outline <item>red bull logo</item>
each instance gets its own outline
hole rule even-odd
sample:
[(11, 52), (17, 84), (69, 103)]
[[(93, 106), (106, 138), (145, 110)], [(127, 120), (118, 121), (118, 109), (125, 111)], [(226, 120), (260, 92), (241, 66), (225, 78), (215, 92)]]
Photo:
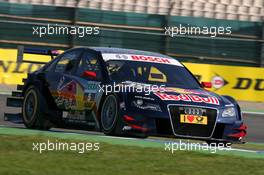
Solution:
[(173, 95), (168, 94), (164, 93), (162, 93), (156, 92), (158, 93), (153, 93), (157, 96), (162, 100), (179, 101), (194, 102), (198, 103), (202, 103), (218, 105), (220, 104), (218, 98), (211, 96), (207, 97), (203, 97), (196, 95), (187, 94)]

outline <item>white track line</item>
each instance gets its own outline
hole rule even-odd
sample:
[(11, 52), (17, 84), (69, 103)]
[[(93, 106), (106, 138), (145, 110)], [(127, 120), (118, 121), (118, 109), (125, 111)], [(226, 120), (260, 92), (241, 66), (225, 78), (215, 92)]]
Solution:
[[(149, 142), (155, 142), (164, 143), (164, 144), (169, 142), (178, 143), (179, 143), (179, 141), (165, 140), (155, 139), (149, 138), (151, 139), (144, 139), (134, 138), (122, 137), (112, 136), (98, 135), (92, 134), (92, 135), (100, 137), (110, 138), (114, 139), (127, 140), (142, 141)], [(264, 150), (257, 150), (259, 151), (253, 150), (243, 149), (235, 148), (231, 148), (231, 150), (225, 150), (228, 151), (232, 151), (245, 152), (252, 153), (256, 153), (260, 154), (258, 153), (264, 154)], [(66, 134), (81, 134), (85, 135), (85, 133), (76, 133), (78, 132), (74, 133), (65, 131), (60, 132)], [(1, 128), (2, 127), (7, 127), (9, 126), (1, 125), (0, 126), (0, 130)], [(189, 144), (192, 142), (181, 142), (184, 143), (189, 143)], [(13, 128), (12, 126), (11, 128)], [(202, 147), (204, 147), (203, 145)], [(223, 149), (222, 151), (224, 151)]]
[(255, 153), (264, 152), (262, 150), (258, 151), (254, 150), (240, 149), (236, 148), (231, 148), (231, 151), (238, 151), (242, 152)]
[[(144, 139), (132, 138), (120, 137), (110, 136), (106, 136), (102, 135), (102, 137), (106, 137), (115, 139), (128, 140), (133, 140), (138, 141), (138, 140), (150, 142), (159, 142), (163, 143), (172, 142), (179, 143), (179, 141), (164, 140), (154, 139)], [(264, 150), (257, 151), (255, 150), (242, 149), (236, 148), (231, 148), (230, 152), (231, 151), (247, 152), (250, 153), (258, 153), (263, 152), (264, 155)], [(189, 142), (181, 142), (184, 143), (191, 143)], [(202, 147), (204, 147), (203, 145)]]
[(260, 112), (246, 111), (242, 111), (243, 114), (247, 114), (260, 115), (264, 115), (264, 112)]
[(13, 93), (9, 92), (0, 91), (0, 95), (13, 95), (11, 94)]
[[(168, 143), (168, 142), (179, 143), (179, 141), (166, 140), (152, 139), (145, 139), (131, 138), (123, 137), (109, 136), (101, 135), (101, 137), (111, 138), (114, 139), (126, 140), (130, 140), (139, 141), (137, 140), (148, 142), (153, 142)], [(230, 152), (231, 151), (247, 152), (250, 153), (258, 153), (263, 151), (264, 150), (259, 151), (253, 150), (242, 149), (236, 148), (231, 148)], [(190, 142), (181, 142), (184, 143), (189, 143), (190, 145)], [(201, 146), (204, 147), (206, 146)], [(98, 136), (100, 136), (99, 134)]]

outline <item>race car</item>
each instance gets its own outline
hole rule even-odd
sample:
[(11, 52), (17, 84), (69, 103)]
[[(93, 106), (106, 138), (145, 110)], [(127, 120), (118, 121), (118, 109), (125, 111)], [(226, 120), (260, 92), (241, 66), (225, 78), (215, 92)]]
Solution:
[(184, 65), (174, 58), (158, 53), (128, 49), (100, 47), (80, 47), (67, 50), (53, 59), (38, 70), (28, 74), (23, 86), (19, 86), (21, 101), (23, 123), (27, 128), (34, 129), (48, 130), (52, 127), (86, 126), (102, 132), (107, 135), (145, 137), (154, 135), (203, 140), (208, 142), (239, 143), (246, 134), (246, 127), (243, 123), (241, 111), (237, 102), (231, 96), (221, 96), (207, 90), (211, 86), (210, 82), (199, 82), (195, 77)]

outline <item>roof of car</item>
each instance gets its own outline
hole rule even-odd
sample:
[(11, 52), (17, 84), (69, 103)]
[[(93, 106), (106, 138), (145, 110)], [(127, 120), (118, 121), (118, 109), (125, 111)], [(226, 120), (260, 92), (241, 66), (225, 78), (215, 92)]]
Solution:
[(173, 57), (169, 57), (169, 56), (158, 53), (153, 52), (145, 51), (130, 49), (117, 48), (107, 47), (88, 47), (91, 49), (102, 52), (103, 53), (109, 53), (126, 54), (143, 55), (149, 56), (164, 57), (171, 58)]

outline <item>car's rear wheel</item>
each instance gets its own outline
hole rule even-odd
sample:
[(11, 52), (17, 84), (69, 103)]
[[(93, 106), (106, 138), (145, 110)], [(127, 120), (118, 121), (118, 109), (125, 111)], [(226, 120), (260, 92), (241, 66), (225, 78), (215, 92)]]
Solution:
[(109, 135), (116, 135), (116, 130), (119, 120), (119, 113), (118, 100), (116, 96), (114, 95), (110, 95), (106, 97), (102, 105), (101, 112), (101, 123), (102, 129), (104, 133), (104, 134)]
[(30, 86), (26, 91), (24, 97), (22, 109), (22, 118), (24, 123), (27, 128), (33, 129), (48, 130), (50, 129), (52, 125), (49, 120), (46, 119), (45, 116), (46, 111), (48, 111), (46, 101), (42, 94), (40, 93), (38, 89), (33, 86)]

